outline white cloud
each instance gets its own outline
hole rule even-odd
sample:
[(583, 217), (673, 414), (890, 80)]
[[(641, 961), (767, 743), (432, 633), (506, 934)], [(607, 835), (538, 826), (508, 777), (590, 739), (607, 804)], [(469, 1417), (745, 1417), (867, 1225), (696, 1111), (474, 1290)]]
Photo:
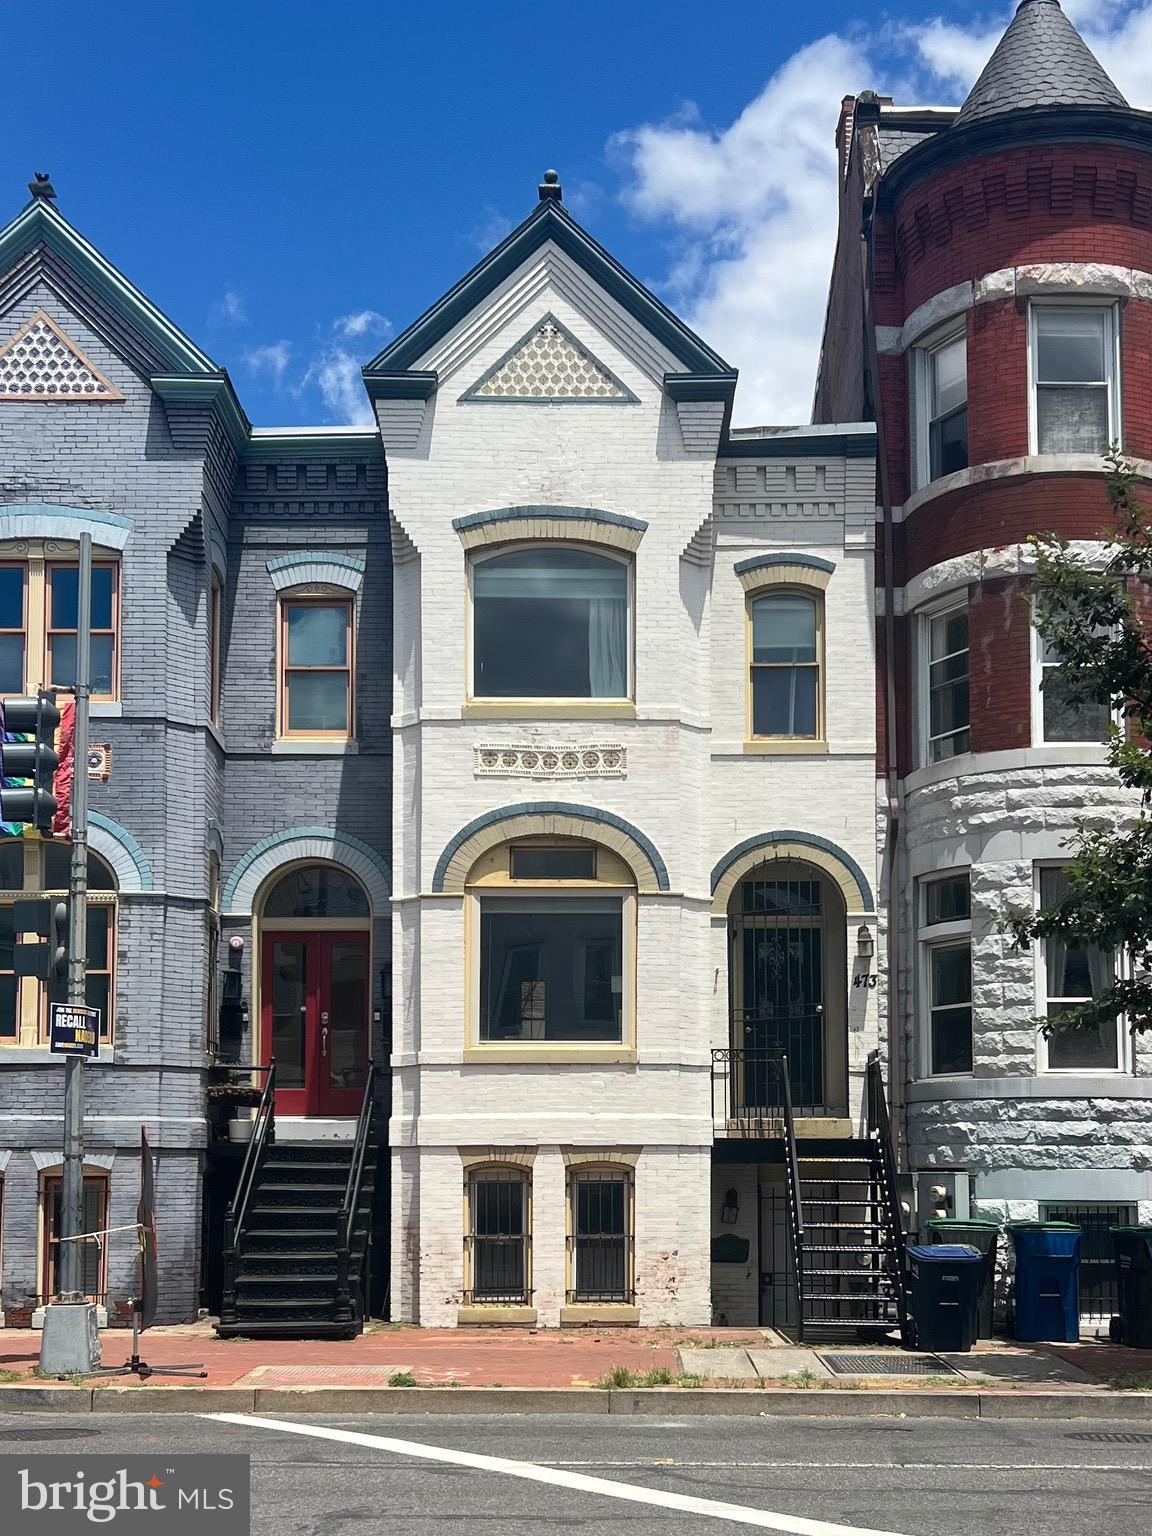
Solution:
[[(841, 96), (871, 86), (905, 104), (959, 104), (1011, 17), (1014, 6), (967, 29), (938, 16), (914, 25), (894, 24), (861, 39), (830, 34), (794, 53), (730, 125), (706, 125), (690, 102), (664, 122), (645, 124), (616, 134), (608, 148), (624, 179), (623, 199), (639, 218), (664, 226), (672, 238), (674, 254), (662, 288), (690, 325), (741, 371), (736, 408), (738, 423), (807, 421), (838, 218), (834, 130)], [(1152, 0), (1067, 0), (1065, 8), (1133, 105), (1152, 103)]]
[(348, 338), (371, 337), (381, 338), (389, 334), (392, 328), (390, 321), (380, 313), (372, 309), (366, 309), (341, 316), (335, 322), (335, 329), (343, 336)]
[(317, 389), (331, 420), (337, 424), (358, 425), (374, 425), (374, 413), (365, 392), (361, 374), (362, 360), (337, 342), (325, 345), (310, 364), (297, 387), (297, 393), (313, 387)]
[(211, 317), (215, 322), (234, 325), (241, 325), (247, 323), (247, 316), (243, 298), (230, 287), (212, 307)]
[(267, 374), (278, 388), (282, 383), (291, 359), (292, 346), (286, 339), (274, 343), (248, 349), (244, 354), (244, 361), (251, 371), (258, 374)]

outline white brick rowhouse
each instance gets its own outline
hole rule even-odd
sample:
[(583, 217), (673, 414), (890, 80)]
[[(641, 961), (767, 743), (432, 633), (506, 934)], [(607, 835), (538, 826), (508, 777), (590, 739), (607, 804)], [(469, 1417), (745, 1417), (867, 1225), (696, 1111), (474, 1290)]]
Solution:
[[(711, 1057), (742, 1039), (732, 1023), (740, 902), (748, 877), (816, 882), (825, 955), (818, 982), (827, 1060), (813, 1110), (857, 1119), (863, 1056), (876, 1042), (876, 991), (850, 987), (863, 927), (874, 927), (872, 623), (874, 468), (872, 428), (733, 434), (723, 431), (733, 380), (721, 363), (601, 254), (550, 198), (458, 291), (452, 315), (425, 317), (367, 370), (387, 453), (396, 568), (394, 893), (393, 1316), (438, 1326), (488, 1318), (706, 1324), (713, 1318), (709, 1246), (733, 1172), (712, 1166), (728, 1065)], [(597, 876), (623, 882), (622, 1026), (614, 1039), (593, 1044), (559, 1038), (483, 1040), (480, 997), (497, 984), (478, 924), (484, 879), (500, 882), (503, 900), (532, 892), (508, 876), (509, 852), (526, 843), (596, 850)], [(476, 569), (495, 553), (583, 549), (625, 560), (629, 587), (629, 676), (620, 699), (486, 699), (474, 668)], [(754, 738), (748, 712), (750, 606), (764, 594), (792, 594), (819, 616), (819, 723), (789, 740)], [(530, 1192), (531, 1281), (518, 1303), (485, 1304), (464, 1242), (476, 1219), (468, 1187), (475, 1168), (508, 1172)], [(622, 1174), (628, 1189), (631, 1276), (590, 1300), (579, 1277), (579, 1169)], [(512, 399), (490, 392), (541, 329), (575, 344), (613, 384), (611, 398), (563, 397), (568, 386), (516, 369)], [(756, 1318), (754, 1243), (735, 1280), (724, 1265), (732, 1321)], [(733, 1232), (756, 1223), (755, 1177)]]

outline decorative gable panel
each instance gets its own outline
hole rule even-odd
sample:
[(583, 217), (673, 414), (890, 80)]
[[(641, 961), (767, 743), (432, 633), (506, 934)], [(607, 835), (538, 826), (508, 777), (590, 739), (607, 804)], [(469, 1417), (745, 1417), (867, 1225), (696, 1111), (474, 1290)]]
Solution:
[(0, 400), (45, 400), (122, 401), (125, 397), (75, 346), (45, 312), (39, 310), (0, 350)]
[(589, 352), (554, 316), (548, 314), (463, 395), (464, 400), (486, 400), (516, 403), (635, 403), (637, 397), (604, 365)]

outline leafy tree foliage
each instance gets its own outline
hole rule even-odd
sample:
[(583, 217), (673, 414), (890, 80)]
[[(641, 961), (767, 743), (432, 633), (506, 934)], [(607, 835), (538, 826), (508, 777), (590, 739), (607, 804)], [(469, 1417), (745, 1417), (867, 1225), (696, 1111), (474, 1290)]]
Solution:
[(1055, 1019), (1039, 1021), (1049, 1031), (1096, 1030), (1124, 1014), (1132, 1031), (1152, 1030), (1152, 653), (1134, 601), (1134, 592), (1152, 580), (1152, 513), (1136, 496), (1137, 473), (1114, 449), (1106, 455), (1108, 493), (1116, 521), (1103, 568), (1094, 568), (1059, 535), (1032, 536), (1037, 570), (1031, 593), (1037, 630), (1062, 658), (1060, 665), (1046, 670), (1046, 682), (1068, 703), (1107, 703), (1119, 723), (1112, 725), (1108, 758), (1123, 785), (1138, 792), (1130, 821), (1118, 828), (1086, 814), (1075, 819), (1066, 893), (1046, 911), (1011, 913), (1007, 925), (1019, 944), (1052, 936), (1080, 949), (1092, 946), (1130, 957), (1126, 972), (1091, 1000), (1068, 1007)]

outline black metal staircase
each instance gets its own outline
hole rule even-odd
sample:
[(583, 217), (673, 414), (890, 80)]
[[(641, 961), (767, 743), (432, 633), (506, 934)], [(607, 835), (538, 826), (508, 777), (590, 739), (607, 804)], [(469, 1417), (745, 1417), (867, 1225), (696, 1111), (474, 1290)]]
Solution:
[(372, 1171), (375, 1167), (375, 1068), (370, 1066), (354, 1140), (335, 1143), (275, 1143), (273, 1065), (225, 1228), (224, 1285), (218, 1332), (221, 1336), (285, 1335), (292, 1336), (353, 1336), (361, 1331), (366, 1313), (366, 1282), (371, 1241)]
[(787, 1183), (797, 1301), (797, 1338), (815, 1333), (885, 1333), (905, 1325), (903, 1221), (895, 1181), (895, 1162), (890, 1136), (883, 1080), (878, 1057), (868, 1061), (866, 1083), (867, 1135), (850, 1139), (796, 1137), (786, 1065), (783, 1072)]

